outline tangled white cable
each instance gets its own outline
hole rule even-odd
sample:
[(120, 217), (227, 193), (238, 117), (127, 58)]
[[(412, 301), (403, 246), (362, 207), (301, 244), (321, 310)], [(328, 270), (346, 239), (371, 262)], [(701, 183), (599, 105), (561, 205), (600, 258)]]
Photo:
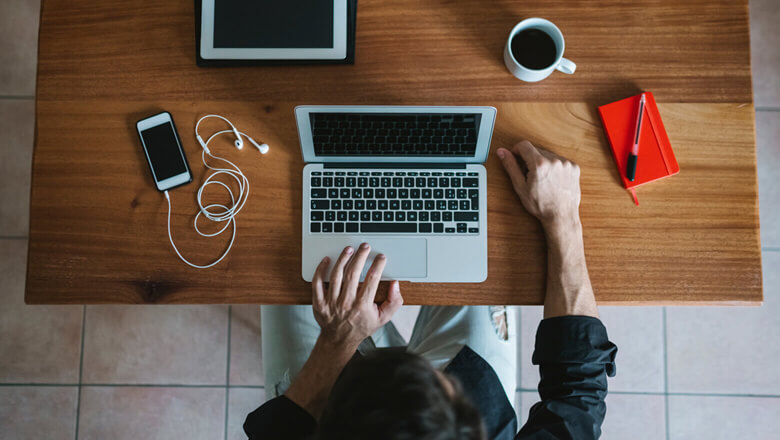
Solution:
[[(266, 144), (259, 144), (246, 134), (237, 130), (235, 126), (227, 119), (221, 116), (211, 114), (201, 117), (198, 121), (195, 128), (195, 135), (202, 148), (202, 160), (205, 167), (214, 171), (205, 180), (199, 189), (197, 195), (199, 210), (194, 219), (194, 226), (197, 233), (205, 237), (212, 237), (220, 235), (232, 224), (232, 236), (226, 250), (219, 259), (207, 265), (199, 265), (192, 263), (182, 256), (174, 243), (171, 232), (171, 203), (169, 193), (165, 190), (165, 195), (168, 205), (168, 234), (171, 245), (181, 260), (192, 267), (200, 269), (212, 267), (224, 259), (231, 249), (236, 236), (236, 217), (246, 203), (249, 193), (249, 181), (238, 166), (228, 160), (211, 153), (208, 144), (217, 136), (232, 132), (236, 137), (234, 144), (238, 149), (242, 149), (244, 144), (242, 136), (249, 140), (262, 154), (266, 154), (270, 147)], [(219, 185), (226, 189), (231, 200), (230, 207), (216, 202), (205, 206), (202, 197), (205, 188), (210, 184)], [(224, 121), (229, 125), (230, 129), (218, 131), (210, 136), (205, 142), (198, 132), (201, 122), (209, 118), (218, 118)], [(210, 220), (217, 223), (225, 223), (223, 227), (216, 232), (208, 234), (201, 231), (198, 225), (198, 220), (201, 215)], [(238, 197), (235, 196), (228, 184), (216, 179), (223, 174), (235, 180), (238, 187)], [(209, 165), (206, 161), (206, 155), (227, 164), (232, 168), (223, 168)]]

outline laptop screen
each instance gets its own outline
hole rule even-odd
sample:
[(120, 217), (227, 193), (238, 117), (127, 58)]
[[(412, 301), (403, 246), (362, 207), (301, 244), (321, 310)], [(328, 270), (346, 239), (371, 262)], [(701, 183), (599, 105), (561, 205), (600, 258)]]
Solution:
[(396, 157), (471, 157), (475, 155), (482, 114), (478, 113), (324, 113), (311, 112), (309, 116), (311, 125), (314, 152), (316, 156), (373, 156)]

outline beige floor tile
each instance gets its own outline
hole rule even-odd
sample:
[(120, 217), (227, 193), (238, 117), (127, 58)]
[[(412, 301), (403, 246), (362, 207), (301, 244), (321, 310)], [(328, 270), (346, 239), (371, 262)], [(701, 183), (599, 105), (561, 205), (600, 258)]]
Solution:
[(638, 392), (664, 392), (663, 321), (663, 309), (659, 307), (605, 307), (598, 308), (602, 321), (607, 329), (610, 340), (618, 346), (618, 352), (616, 360), (617, 368), (617, 375), (609, 380), (609, 391)]
[(27, 439), (70, 440), (75, 437), (78, 387), (74, 386), (63, 387), (29, 386), (22, 387), (0, 387), (0, 439)]
[(243, 430), (243, 424), (248, 414), (256, 409), (265, 402), (265, 393), (264, 389), (252, 388), (231, 388), (230, 391), (228, 413), (227, 440), (246, 440), (247, 437)]
[[(601, 440), (621, 440), (625, 439), (640, 440), (655, 440), (665, 438), (665, 418), (664, 395), (623, 394), (609, 394), (606, 399), (607, 411), (602, 428)], [(539, 395), (534, 392), (520, 392), (518, 400), (520, 409), (519, 426), (523, 425), (528, 420), (528, 414), (532, 405), (539, 401)]]
[(3, 0), (0, 4), (0, 95), (22, 95), (29, 96), (35, 93), (39, 20), (40, 0)]
[(29, 205), (34, 129), (35, 105), (33, 99), (2, 99), (0, 103), (0, 158), (0, 237), (18, 237), (27, 236), (29, 225)]
[[(618, 346), (618, 352), (616, 360), (617, 368), (617, 375), (609, 379), (609, 391), (634, 392), (664, 392), (663, 361), (663, 332), (662, 309), (657, 307), (604, 307), (599, 309), (602, 321), (606, 327), (610, 340)], [(521, 389), (536, 389), (539, 381), (539, 371), (537, 366), (531, 363), (537, 327), (542, 318), (543, 307), (522, 307), (521, 316), (520, 355), (519, 365)]]
[(675, 392), (754, 394), (767, 394), (780, 395), (780, 346), (778, 340), (780, 330), (780, 252), (763, 252), (764, 304), (760, 307), (668, 307), (667, 312), (667, 339), (669, 392)]
[(755, 440), (776, 440), (780, 431), (780, 398), (721, 397), (717, 396), (674, 396), (669, 396), (669, 422), (670, 440), (688, 440), (695, 439), (718, 440), (748, 439)]
[(263, 374), (261, 340), (260, 306), (256, 305), (233, 305), (231, 322), (230, 385), (264, 385)]
[(0, 382), (9, 383), (78, 383), (83, 306), (30, 306), (23, 303), (26, 267), (27, 240), (0, 240)]
[(780, 248), (780, 111), (767, 112), (759, 110), (756, 114), (756, 122), (759, 196), (761, 239), (762, 246), (767, 247)]
[(86, 315), (83, 369), (83, 383), (102, 383), (224, 385), (226, 381), (227, 361), (227, 333), (228, 321), (227, 306), (88, 306)]
[(225, 398), (226, 390), (221, 388), (123, 387), (83, 387), (81, 396), (78, 439), (83, 440), (136, 440), (140, 439), (151, 440), (185, 439), (190, 440), (220, 440), (224, 438), (225, 407)]
[(769, 106), (780, 107), (780, 68), (780, 29), (777, 25), (780, 20), (780, 3), (776, 0), (750, 0), (751, 52), (751, 58), (753, 73), (754, 98), (756, 106)]

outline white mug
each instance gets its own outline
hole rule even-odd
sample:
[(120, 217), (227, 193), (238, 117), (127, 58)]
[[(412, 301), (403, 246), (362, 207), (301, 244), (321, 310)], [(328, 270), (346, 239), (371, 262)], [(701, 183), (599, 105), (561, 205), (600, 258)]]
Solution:
[[(504, 60), (507, 67), (512, 74), (519, 79), (528, 82), (535, 82), (540, 81), (546, 78), (555, 70), (568, 74), (573, 74), (576, 69), (576, 64), (569, 60), (563, 57), (565, 47), (563, 35), (557, 26), (545, 19), (539, 18), (528, 18), (516, 24), (510, 33), (505, 46), (504, 55)], [(511, 51), (511, 44), (512, 40), (518, 33), (528, 29), (534, 29), (542, 31), (551, 37), (556, 47), (556, 57), (554, 62), (549, 66), (543, 69), (530, 69), (520, 64), (515, 58)]]

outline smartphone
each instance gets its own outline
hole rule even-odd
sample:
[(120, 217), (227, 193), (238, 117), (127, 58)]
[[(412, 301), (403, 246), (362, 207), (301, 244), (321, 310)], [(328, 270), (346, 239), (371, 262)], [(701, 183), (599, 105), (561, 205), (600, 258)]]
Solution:
[(167, 111), (137, 121), (136, 126), (157, 189), (162, 192), (192, 182), (192, 177), (189, 166), (178, 136), (172, 116)]

